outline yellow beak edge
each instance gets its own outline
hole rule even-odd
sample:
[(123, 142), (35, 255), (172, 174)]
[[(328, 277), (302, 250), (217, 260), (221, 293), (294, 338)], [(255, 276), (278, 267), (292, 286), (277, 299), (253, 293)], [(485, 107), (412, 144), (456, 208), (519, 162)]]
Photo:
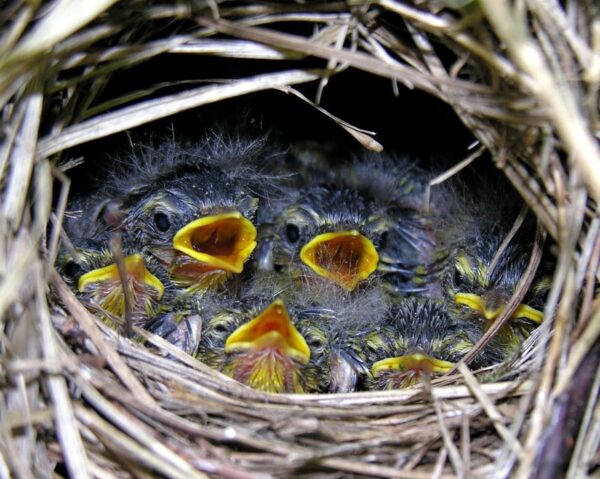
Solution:
[(256, 317), (237, 328), (226, 340), (225, 353), (241, 351), (256, 350), (272, 347), (280, 349), (289, 356), (303, 364), (307, 364), (310, 359), (310, 350), (304, 338), (295, 327), (291, 321), (283, 301), (278, 299), (273, 302)]
[(203, 217), (189, 223), (178, 231), (173, 238), (173, 248), (203, 263), (234, 273), (241, 273), (245, 262), (257, 245), (256, 241), (257, 231), (253, 224), (238, 212)]
[[(488, 320), (495, 320), (502, 312), (504, 308), (503, 306), (491, 310), (487, 308), (485, 302), (482, 297), (474, 294), (466, 293), (457, 293), (454, 298), (457, 305), (464, 305), (471, 309), (479, 312)], [(524, 304), (520, 304), (512, 314), (512, 319), (519, 319), (521, 318), (528, 319), (539, 325), (543, 320), (543, 314), (542, 312)]]
[[(138, 253), (127, 257), (123, 260), (125, 271), (127, 276), (135, 279), (146, 284), (156, 290), (158, 294), (157, 299), (161, 298), (164, 292), (164, 287), (161, 281), (149, 272), (145, 266), (142, 256)], [(107, 281), (118, 281), (120, 280), (117, 264), (112, 264), (105, 267), (93, 270), (81, 276), (78, 282), (78, 290), (83, 293), (89, 285), (96, 283)]]
[(377, 268), (379, 256), (372, 242), (357, 231), (353, 230), (343, 232), (327, 233), (316, 236), (303, 247), (300, 253), (301, 260), (319, 275), (329, 279), (349, 291), (355, 290), (358, 283), (368, 278)]
[(373, 364), (371, 371), (375, 377), (385, 371), (393, 370), (404, 371), (419, 371), (431, 373), (445, 373), (449, 371), (454, 367), (454, 363), (435, 358), (426, 354), (416, 353), (415, 354), (389, 358), (377, 362)]

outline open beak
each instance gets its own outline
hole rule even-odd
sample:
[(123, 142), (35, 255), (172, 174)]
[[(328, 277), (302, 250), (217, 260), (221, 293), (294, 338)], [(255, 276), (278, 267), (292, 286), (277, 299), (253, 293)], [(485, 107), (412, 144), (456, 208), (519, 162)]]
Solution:
[[(141, 254), (135, 254), (127, 257), (123, 260), (125, 272), (127, 278), (136, 282), (146, 285), (155, 290), (157, 299), (161, 298), (164, 292), (164, 287), (160, 280), (149, 272), (146, 268)], [(78, 291), (85, 292), (89, 286), (96, 283), (111, 282), (120, 282), (120, 278), (118, 268), (115, 263), (105, 267), (93, 270), (81, 276), (78, 282)]]
[[(492, 309), (487, 306), (485, 300), (480, 296), (468, 293), (457, 293), (454, 298), (457, 305), (463, 305), (482, 314), (487, 320), (492, 321), (496, 319), (501, 314), (504, 309), (504, 305)], [(541, 324), (543, 320), (543, 314), (542, 312), (524, 304), (520, 304), (513, 313), (511, 317), (513, 319), (527, 319), (537, 324)]]
[(245, 262), (257, 245), (256, 240), (257, 233), (253, 224), (238, 212), (203, 217), (187, 224), (176, 233), (173, 239), (173, 248), (185, 254), (198, 261), (213, 267), (234, 273), (241, 273)]
[(256, 317), (239, 327), (228, 337), (225, 346), (225, 353), (270, 349), (281, 351), (291, 358), (303, 364), (307, 364), (310, 359), (310, 350), (304, 338), (294, 326), (282, 301), (278, 299), (272, 303)]
[[(142, 256), (138, 254), (134, 254), (123, 259), (124, 279), (128, 286), (128, 290), (131, 295), (134, 324), (138, 325), (153, 312), (156, 302), (162, 298), (164, 291), (163, 285), (159, 279), (153, 275), (146, 269)], [(87, 294), (91, 297), (105, 310), (117, 316), (122, 316), (125, 310), (125, 301), (124, 286), (120, 276), (117, 264), (112, 264), (105, 267), (93, 270), (81, 276), (78, 282), (78, 290)]]
[(385, 383), (387, 388), (405, 388), (413, 385), (417, 383), (421, 375), (425, 374), (429, 375), (446, 373), (452, 369), (455, 364), (450, 362), (438, 359), (423, 353), (414, 353), (414, 354), (396, 357), (387, 358), (373, 364), (371, 371), (374, 378), (386, 377)]
[(379, 256), (372, 242), (355, 230), (342, 232), (321, 234), (315, 237), (302, 248), (300, 255), (301, 260), (318, 274), (333, 281), (349, 291), (355, 289), (359, 282), (369, 277), (377, 268)]

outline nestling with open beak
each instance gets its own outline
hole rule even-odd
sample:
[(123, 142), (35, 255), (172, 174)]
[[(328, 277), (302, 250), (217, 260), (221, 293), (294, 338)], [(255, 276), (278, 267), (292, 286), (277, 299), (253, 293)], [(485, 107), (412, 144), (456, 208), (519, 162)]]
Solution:
[(308, 281), (323, 280), (331, 282), (349, 291), (353, 291), (360, 285), (386, 274), (412, 274), (415, 264), (420, 264), (421, 256), (429, 254), (429, 249), (433, 250), (431, 234), (415, 205), (417, 201), (412, 196), (421, 186), (415, 184), (420, 181), (419, 175), (412, 175), (409, 168), (399, 160), (395, 161), (385, 158), (365, 158), (346, 165), (335, 173), (335, 183), (309, 185), (299, 190), (290, 190), (288, 197), (271, 206), (272, 213), (261, 229), (262, 236), (265, 240), (258, 255), (259, 268), (283, 270), (294, 276)]
[(318, 392), (322, 386), (319, 381), (320, 373), (311, 344), (311, 339), (306, 337), (306, 321), (298, 317), (298, 312), (287, 305), (281, 298), (263, 297), (247, 297), (228, 306), (216, 308), (211, 312), (204, 307), (205, 314), (208, 318), (204, 327), (198, 355), (202, 361), (236, 380), (256, 389), (274, 393), (303, 393)]
[[(256, 246), (256, 229), (253, 223), (259, 199), (253, 192), (261, 187), (259, 175), (253, 171), (250, 165), (266, 152), (264, 144), (259, 142), (248, 144), (234, 143), (204, 144), (190, 151), (179, 148), (162, 155), (170, 161), (156, 164), (157, 158), (153, 158), (151, 164), (154, 169), (151, 175), (128, 189), (121, 202), (121, 208), (127, 211), (121, 227), (127, 232), (127, 240), (142, 245), (144, 253), (156, 267), (166, 269), (172, 282), (179, 288), (184, 288), (189, 292), (202, 292), (215, 287), (243, 271), (245, 263)], [(149, 170), (144, 164), (142, 170)]]
[[(79, 247), (69, 252), (64, 252), (58, 259), (58, 270), (88, 308), (101, 314), (105, 320), (124, 321), (126, 305), (124, 283), (128, 296), (132, 325), (144, 327), (148, 319), (160, 311), (164, 300), (172, 296), (168, 279), (157, 277), (148, 270), (141, 254), (128, 249), (121, 252), (123, 257), (121, 261), (122, 271), (120, 272), (112, 252), (101, 245), (88, 241), (80, 241)], [(126, 279), (122, 282), (121, 275)]]
[(270, 240), (272, 246), (270, 267), (283, 271), (299, 279), (308, 281), (323, 280), (332, 282), (349, 291), (353, 290), (362, 282), (368, 279), (377, 269), (379, 262), (378, 248), (384, 240), (387, 229), (392, 223), (392, 219), (385, 216), (385, 212), (377, 208), (372, 201), (353, 190), (328, 185), (310, 187), (299, 191), (292, 202), (276, 216), (272, 230), (274, 238)]
[(382, 332), (382, 328), (392, 303), (384, 290), (378, 287), (362, 288), (355, 291), (348, 291), (332, 282), (324, 281), (306, 282), (299, 286), (295, 280), (284, 273), (278, 272), (267, 273), (259, 272), (254, 276), (250, 289), (251, 296), (270, 297), (276, 294), (278, 298), (282, 299), (296, 318), (298, 327), (310, 347), (311, 361), (316, 365), (319, 372), (319, 392), (352, 392), (362, 388), (374, 358), (385, 355), (393, 343), (393, 337)]

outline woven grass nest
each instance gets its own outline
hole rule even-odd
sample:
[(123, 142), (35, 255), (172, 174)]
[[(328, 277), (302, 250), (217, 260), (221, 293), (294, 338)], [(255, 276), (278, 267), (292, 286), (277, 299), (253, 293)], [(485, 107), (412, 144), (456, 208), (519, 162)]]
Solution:
[[(600, 6), (594, 1), (423, 0), (419, 1), (265, 2), (215, 0), (183, 2), (90, 0), (13, 1), (0, 7), (0, 100), (2, 109), (0, 295), (1, 333), (0, 477), (311, 477), (598, 477), (600, 432), (599, 375), (600, 300), (597, 295), (600, 249), (600, 123), (598, 114), (600, 75)], [(68, 170), (82, 160), (76, 152), (93, 150), (98, 140), (186, 112), (235, 98), (273, 89), (319, 115), (371, 151), (387, 146), (317, 103), (337, 75), (355, 70), (388, 80), (390, 99), (397, 88), (420, 90), (450, 106), (477, 143), (447, 176), (476, 158), (503, 172), (533, 212), (556, 249), (557, 263), (542, 325), (510, 367), (513, 374), (493, 383), (463, 365), (443, 381), (398, 391), (319, 395), (276, 395), (254, 391), (210, 369), (158, 337), (142, 331), (151, 347), (125, 338), (88, 313), (54, 270), (69, 187)], [(150, 82), (154, 87), (109, 89), (133, 68), (174, 58), (194, 65), (213, 81)], [(210, 63), (216, 57), (246, 65), (230, 78), (213, 78)], [(64, 337), (73, 329), (80, 330), (84, 354), (73, 353)], [(309, 99), (299, 91), (304, 83), (316, 86), (317, 95)], [(84, 154), (83, 159), (91, 169), (100, 156)]]

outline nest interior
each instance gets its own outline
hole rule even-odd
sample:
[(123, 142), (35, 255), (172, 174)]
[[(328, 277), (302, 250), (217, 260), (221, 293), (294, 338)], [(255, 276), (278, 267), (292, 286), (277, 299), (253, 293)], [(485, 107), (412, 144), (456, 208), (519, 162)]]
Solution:
[[(306, 2), (124, 2), (96, 0), (75, 7), (72, 1), (27, 2), (15, 0), (0, 9), (0, 98), (3, 124), (0, 169), (2, 187), (0, 269), (1, 354), (0, 477), (174, 477), (367, 476), (390, 477), (591, 477), (598, 473), (600, 436), (599, 361), (600, 305), (598, 298), (600, 164), (598, 102), (600, 79), (600, 8), (594, 1), (482, 0)], [(330, 395), (275, 395), (252, 390), (210, 369), (157, 336), (140, 330), (147, 343), (131, 340), (106, 326), (83, 307), (54, 269), (61, 239), (60, 224), (70, 189), (85, 188), (86, 175), (111, 155), (135, 141), (173, 130), (192, 139), (216, 120), (247, 111), (266, 125), (276, 125), (289, 141), (334, 141), (349, 150), (395, 149), (447, 168), (449, 177), (465, 166), (505, 176), (535, 215), (556, 256), (556, 268), (544, 312), (546, 320), (519, 355), (491, 376), (461, 365), (449, 377), (406, 390)]]

